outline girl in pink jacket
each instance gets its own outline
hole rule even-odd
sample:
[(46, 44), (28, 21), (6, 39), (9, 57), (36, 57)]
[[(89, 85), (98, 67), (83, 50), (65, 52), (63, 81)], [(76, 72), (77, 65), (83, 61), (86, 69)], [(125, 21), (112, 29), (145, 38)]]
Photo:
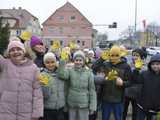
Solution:
[(37, 66), (33, 63), (34, 62), (26, 57), (25, 56), (25, 50), (24, 45), (19, 41), (15, 41), (15, 40), (10, 42), (7, 49), (7, 53), (8, 57), (6, 58), (0, 55), (0, 120), (37, 120), (40, 118), (39, 117), (43, 116), (43, 98), (41, 88), (38, 80), (37, 79), (38, 70)]

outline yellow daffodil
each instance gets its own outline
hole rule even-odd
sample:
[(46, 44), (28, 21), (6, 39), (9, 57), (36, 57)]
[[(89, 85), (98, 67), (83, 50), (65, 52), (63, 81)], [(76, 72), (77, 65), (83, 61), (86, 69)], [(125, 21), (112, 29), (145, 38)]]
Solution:
[(62, 49), (60, 56), (61, 59), (64, 60), (68, 60), (69, 59), (69, 55), (67, 51), (64, 49)]
[(115, 70), (111, 70), (108, 74), (106, 78), (108, 80), (116, 80), (116, 79), (118, 76), (118, 72)]
[(141, 58), (137, 58), (139, 59), (135, 60), (135, 68), (141, 69), (143, 65), (143, 60), (142, 62)]
[(110, 55), (109, 50), (106, 50), (101, 53), (101, 58), (104, 60), (108, 60), (109, 58), (109, 53)]
[(29, 41), (31, 39), (31, 35), (32, 36), (30, 32), (26, 31), (25, 31), (21, 33), (20, 38), (25, 41)]
[(121, 51), (120, 56), (123, 57), (124, 57), (128, 55), (128, 51), (122, 44), (120, 47), (120, 53)]
[(54, 40), (52, 46), (51, 45), (52, 49), (58, 49), (62, 46), (61, 45), (59, 40)]
[(75, 49), (76, 48), (76, 44), (74, 42), (70, 42), (69, 45), (70, 49)]
[(49, 76), (42, 74), (41, 73), (38, 77), (38, 80), (41, 82), (39, 83), (43, 83), (41, 84), (47, 86), (49, 82)]

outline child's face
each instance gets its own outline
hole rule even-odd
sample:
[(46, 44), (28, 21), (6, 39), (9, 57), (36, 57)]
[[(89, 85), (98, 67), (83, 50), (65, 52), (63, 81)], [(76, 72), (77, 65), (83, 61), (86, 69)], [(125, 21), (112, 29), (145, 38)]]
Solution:
[(160, 73), (160, 62), (154, 62), (152, 63), (151, 64), (151, 68), (154, 72), (159, 73)]
[(17, 47), (14, 47), (9, 50), (9, 55), (10, 59), (14, 62), (21, 62), (19, 61), (24, 60), (25, 53), (24, 52), (21, 48)]
[(84, 64), (84, 59), (81, 57), (76, 57), (74, 61), (75, 67), (78, 68), (82, 68)]
[(136, 60), (139, 58), (140, 58), (140, 57), (139, 53), (133, 52), (132, 55), (133, 59)]
[(90, 53), (88, 55), (89, 58), (94, 58), (94, 54)]
[(38, 45), (36, 45), (32, 48), (39, 53), (45, 53), (45, 46), (40, 44)]
[(55, 61), (52, 59), (47, 59), (44, 63), (45, 66), (48, 70), (53, 71), (56, 67), (57, 64), (56, 61)]

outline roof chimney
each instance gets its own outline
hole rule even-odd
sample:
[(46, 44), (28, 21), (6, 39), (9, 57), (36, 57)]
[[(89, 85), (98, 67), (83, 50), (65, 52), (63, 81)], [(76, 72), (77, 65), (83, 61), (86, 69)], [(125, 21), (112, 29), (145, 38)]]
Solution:
[(22, 10), (22, 7), (17, 8), (20, 10)]
[(17, 8), (14, 7), (11, 9), (15, 10)]

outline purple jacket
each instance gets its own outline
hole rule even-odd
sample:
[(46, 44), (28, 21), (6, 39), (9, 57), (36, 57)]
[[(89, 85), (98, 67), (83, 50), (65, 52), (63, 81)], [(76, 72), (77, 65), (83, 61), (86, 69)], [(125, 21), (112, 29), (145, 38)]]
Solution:
[(30, 60), (27, 60), (27, 62), (23, 64), (18, 66), (13, 64), (10, 59), (4, 59), (0, 54), (0, 120), (30, 120), (33, 118), (37, 118), (43, 116), (43, 98), (41, 89), (40, 84), (36, 77), (38, 73), (38, 69), (34, 63)]

